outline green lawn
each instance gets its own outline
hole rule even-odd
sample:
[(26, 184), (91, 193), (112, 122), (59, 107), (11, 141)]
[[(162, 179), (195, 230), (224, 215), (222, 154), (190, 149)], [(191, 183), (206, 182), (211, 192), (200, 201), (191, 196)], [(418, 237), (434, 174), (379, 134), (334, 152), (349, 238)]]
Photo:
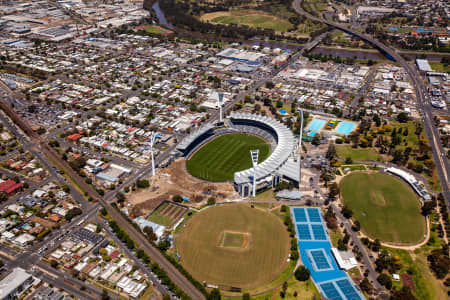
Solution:
[(377, 161), (381, 159), (381, 157), (374, 148), (353, 148), (352, 146), (342, 145), (343, 146), (339, 145), (337, 147), (336, 145), (336, 150), (337, 154), (340, 159), (345, 159), (349, 157), (354, 161)]
[[(245, 204), (226, 204), (207, 208), (195, 214), (186, 224), (176, 237), (176, 247), (180, 257), (180, 262), (187, 271), (200, 282), (206, 281), (211, 284), (221, 284), (239, 287), (245, 290), (255, 288), (271, 282), (279, 277), (288, 265), (287, 259), (290, 251), (290, 237), (282, 220), (270, 211), (251, 207)], [(224, 232), (237, 233), (247, 233), (251, 239), (244, 249), (233, 247), (222, 247), (219, 242)]]
[(353, 218), (359, 221), (363, 232), (373, 239), (377, 238), (385, 242), (389, 242), (407, 244), (416, 244), (422, 240), (426, 231), (425, 219), (420, 213), (420, 204), (417, 196), (413, 190), (405, 183), (396, 177), (382, 173), (369, 174), (362, 172), (355, 172), (344, 177), (340, 183), (341, 194), (344, 202), (353, 212)]
[(430, 65), (433, 70), (437, 72), (443, 72), (450, 73), (450, 65), (445, 66), (445, 65), (439, 62), (429, 62)]
[(239, 24), (254, 27), (264, 28), (271, 29), (278, 31), (285, 31), (289, 30), (293, 25), (287, 21), (279, 19), (273, 16), (262, 14), (250, 14), (246, 15), (230, 15), (220, 16), (210, 20), (215, 23), (228, 24)]
[(228, 181), (233, 179), (235, 172), (244, 170), (252, 167), (250, 154), (250, 150), (259, 149), (259, 162), (264, 161), (270, 154), (270, 146), (262, 139), (256, 136), (244, 134), (228, 134), (216, 138), (198, 150), (186, 163), (187, 169), (193, 176), (212, 181)]

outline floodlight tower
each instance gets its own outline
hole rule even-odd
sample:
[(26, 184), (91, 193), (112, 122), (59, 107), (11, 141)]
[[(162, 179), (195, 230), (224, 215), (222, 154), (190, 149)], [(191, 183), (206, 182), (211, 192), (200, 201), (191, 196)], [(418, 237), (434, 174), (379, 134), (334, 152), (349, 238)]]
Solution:
[(298, 153), (299, 157), (299, 189), (300, 191), (301, 175), (301, 156), (302, 144), (303, 126), (303, 112), (302, 108), (299, 108), (300, 114), (300, 128), (299, 143), (298, 147), (299, 149)]
[(253, 166), (253, 189), (252, 194), (254, 198), (256, 195), (256, 169), (258, 162), (259, 153), (259, 149), (255, 150), (250, 150), (251, 157)]
[(219, 98), (219, 103), (220, 117), (219, 122), (222, 123), (223, 121), (223, 98), (224, 94), (223, 92), (219, 92), (218, 94)]
[(150, 147), (151, 155), (152, 171), (152, 176), (155, 176), (155, 172), (154, 155), (153, 148), (155, 140), (156, 139), (155, 132), (152, 131), (150, 137)]

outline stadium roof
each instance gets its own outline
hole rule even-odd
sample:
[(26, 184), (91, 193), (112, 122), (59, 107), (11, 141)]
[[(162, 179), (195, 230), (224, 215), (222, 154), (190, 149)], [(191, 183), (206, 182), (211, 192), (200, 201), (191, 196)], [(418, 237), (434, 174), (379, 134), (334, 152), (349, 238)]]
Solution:
[(180, 144), (178, 144), (177, 149), (181, 151), (183, 151), (187, 148), (188, 148), (190, 144), (194, 141), (200, 136), (210, 130), (214, 128), (214, 126), (210, 123), (208, 123), (203, 126), (202, 126), (197, 130), (193, 132), (182, 140)]
[[(256, 167), (256, 179), (259, 180), (271, 175), (288, 159), (294, 148), (294, 137), (290, 129), (280, 122), (274, 119), (264, 116), (246, 113), (237, 113), (233, 112), (230, 116), (231, 119), (238, 119), (250, 121), (257, 123), (261, 123), (270, 126), (275, 132), (277, 136), (278, 142), (274, 150), (269, 157)], [(251, 168), (246, 170), (234, 173), (234, 179), (235, 183), (240, 184), (247, 182), (251, 182), (254, 170)]]

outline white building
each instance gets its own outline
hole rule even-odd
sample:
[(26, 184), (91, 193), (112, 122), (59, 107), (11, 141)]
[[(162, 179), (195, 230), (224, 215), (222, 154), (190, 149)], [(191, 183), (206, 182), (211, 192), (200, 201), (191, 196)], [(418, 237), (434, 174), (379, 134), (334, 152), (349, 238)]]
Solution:
[(12, 299), (19, 298), (20, 295), (30, 287), (33, 281), (32, 275), (28, 273), (23, 269), (18, 267), (13, 270), (10, 274), (0, 281), (0, 299)]

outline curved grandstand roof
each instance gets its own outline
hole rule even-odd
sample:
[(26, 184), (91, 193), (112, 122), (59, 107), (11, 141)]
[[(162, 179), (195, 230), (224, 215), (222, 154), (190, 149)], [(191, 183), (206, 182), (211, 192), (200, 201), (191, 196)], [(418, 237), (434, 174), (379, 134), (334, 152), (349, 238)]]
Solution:
[[(248, 121), (256, 123), (261, 123), (270, 126), (274, 131), (276, 133), (278, 142), (274, 150), (269, 157), (257, 166), (256, 171), (256, 179), (259, 180), (271, 175), (287, 161), (295, 146), (293, 133), (290, 129), (280, 122), (274, 119), (264, 116), (246, 113), (237, 113), (233, 112), (230, 116), (231, 120), (235, 119)], [(252, 181), (253, 172), (253, 168), (234, 173), (234, 179), (235, 183), (239, 184)]]
[(195, 141), (198, 137), (205, 133), (209, 130), (214, 128), (214, 127), (211, 123), (207, 123), (199, 128), (199, 129), (193, 132), (189, 135), (184, 138), (177, 146), (176, 148), (181, 151), (183, 151), (187, 148), (188, 148), (191, 143)]

